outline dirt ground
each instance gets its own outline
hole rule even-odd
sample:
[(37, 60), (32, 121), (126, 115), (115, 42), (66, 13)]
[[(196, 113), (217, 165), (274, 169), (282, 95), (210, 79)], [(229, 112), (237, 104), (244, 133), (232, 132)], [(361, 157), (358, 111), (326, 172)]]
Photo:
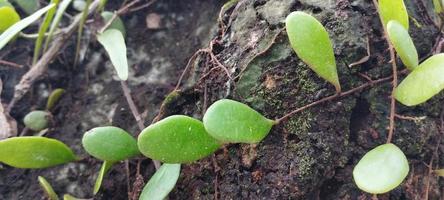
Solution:
[[(292, 11), (300, 10), (312, 13), (327, 29), (333, 41), (340, 80), (345, 91), (367, 82), (358, 74), (365, 74), (373, 79), (391, 76), (390, 58), (376, 11), (371, 0), (243, 0), (223, 11), (220, 19), (219, 13), (224, 2), (219, 0), (159, 0), (148, 8), (123, 16), (127, 32), (126, 39), (130, 69), (129, 85), (138, 108), (145, 113), (145, 125), (149, 124), (158, 113), (161, 104), (174, 87), (192, 55), (191, 69), (183, 83), (179, 94), (167, 102), (163, 115), (184, 114), (199, 118), (211, 103), (221, 98), (230, 98), (242, 101), (272, 119), (334, 93), (334, 88), (314, 74), (295, 54), (289, 44), (284, 28), (284, 19)], [(390, 102), (391, 82), (386, 82), (355, 93), (347, 97), (328, 102), (303, 111), (285, 123), (274, 128), (264, 141), (256, 145), (233, 144), (227, 145), (212, 156), (191, 164), (183, 165), (179, 181), (168, 199), (371, 199), (370, 195), (363, 193), (353, 184), (352, 169), (364, 153), (386, 140)], [(22, 118), (31, 110), (44, 108), (48, 94), (53, 88), (63, 88), (67, 91), (53, 111), (54, 119), (47, 136), (62, 140), (84, 159), (78, 162), (40, 170), (22, 170), (0, 165), (0, 199), (45, 199), (37, 181), (37, 176), (45, 176), (60, 196), (66, 193), (83, 198), (91, 198), (93, 185), (101, 162), (88, 156), (81, 146), (81, 138), (84, 132), (96, 126), (112, 125), (121, 127), (135, 135), (139, 132), (124, 97), (118, 80), (107, 57), (92, 35), (87, 33), (84, 39), (84, 57), (78, 66), (72, 67), (76, 39), (71, 40), (50, 65), (46, 75), (33, 85), (32, 91), (16, 104), (11, 113), (23, 129)], [(444, 199), (444, 181), (429, 173), (428, 164), (433, 157), (433, 169), (444, 166), (443, 148), (437, 144), (443, 134), (439, 127), (442, 122), (444, 92), (422, 105), (410, 108), (397, 104), (397, 114), (420, 119), (397, 118), (393, 142), (405, 152), (409, 160), (411, 170), (403, 185), (387, 194), (379, 195), (378, 199), (423, 199), (427, 191), (430, 199)], [(437, 27), (432, 23), (435, 18), (431, 1), (419, 0), (405, 0), (411, 19), (411, 33), (421, 59), (428, 57), (442, 38)], [(1, 96), (3, 104), (12, 100), (14, 87), (29, 68), (32, 57), (33, 41), (18, 39), (15, 43), (0, 51), (0, 58), (23, 65), (20, 69), (0, 65), (0, 75), (5, 88)], [(128, 199), (127, 182), (134, 186), (138, 158), (130, 161), (130, 178), (128, 182), (123, 162), (115, 166), (105, 178), (100, 192), (93, 199)], [(140, 171), (145, 181), (154, 173), (154, 166), (150, 160), (143, 159)], [(160, 17), (159, 28), (147, 29), (146, 16)], [(367, 40), (371, 54), (368, 61), (351, 68), (347, 66), (367, 55)], [(110, 1), (107, 10), (115, 10), (120, 6), (119, 1)], [(199, 49), (211, 51), (194, 54)], [(436, 150), (439, 156), (433, 156)]]

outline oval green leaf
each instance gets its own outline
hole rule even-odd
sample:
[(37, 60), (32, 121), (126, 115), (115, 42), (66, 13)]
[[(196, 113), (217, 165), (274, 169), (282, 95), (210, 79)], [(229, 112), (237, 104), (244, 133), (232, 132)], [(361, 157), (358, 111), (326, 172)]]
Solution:
[(179, 177), (180, 173), (180, 164), (163, 164), (156, 172), (145, 186), (140, 196), (139, 200), (161, 200), (165, 199), (170, 192), (174, 187)]
[(429, 58), (422, 63), (401, 82), (395, 91), (395, 97), (398, 101), (407, 106), (414, 106), (422, 103), (426, 101), (434, 96), (444, 89), (444, 80), (443, 76), (444, 72), (444, 54), (440, 53), (442, 54), (437, 54)]
[(9, 6), (4, 6), (0, 7), (0, 18), (2, 19), (0, 22), (0, 33), (4, 32), (6, 30), (13, 25), (19, 21), (20, 21), (20, 17), (13, 7)]
[(403, 0), (379, 0), (378, 5), (378, 10), (384, 24), (384, 27), (386, 27), (389, 21), (394, 20), (398, 21), (407, 31), (409, 28), (409, 18), (406, 7)]
[(321, 77), (333, 84), (338, 92), (341, 90), (337, 72), (336, 63), (332, 46), (329, 36), (326, 30), (320, 22), (310, 15), (300, 11), (296, 11), (287, 16), (286, 21), (286, 27), (291, 46), (295, 51), (300, 59), (307, 63), (311, 69), (317, 73)]
[(394, 47), (396, 51), (400, 57), (405, 66), (411, 71), (413, 71), (418, 65), (418, 56), (416, 48), (408, 32), (399, 22), (392, 20), (388, 23), (387, 28), (387, 30), (390, 41)]
[(187, 163), (195, 161), (205, 157), (211, 154), (219, 148), (220, 144), (206, 132), (202, 122), (191, 117), (180, 115), (175, 115), (166, 118), (144, 129), (138, 137), (138, 145), (141, 152), (146, 156), (152, 159), (167, 163)]
[(43, 177), (42, 176), (38, 176), (38, 180), (40, 185), (46, 194), (49, 200), (57, 200), (59, 199), (57, 195), (54, 191), (52, 187), (48, 181)]
[[(124, 24), (121, 18), (117, 16), (110, 25), (107, 29), (116, 29), (120, 31), (124, 37), (126, 36), (126, 32)], [(108, 23), (112, 18), (114, 14), (114, 13), (107, 11), (105, 11), (101, 13), (102, 18), (103, 18), (105, 23)]]
[(409, 170), (409, 165), (406, 157), (402, 151), (398, 147), (390, 143), (378, 146), (365, 154), (355, 167), (353, 171), (353, 177), (355, 182), (360, 189), (371, 194), (380, 194), (388, 192), (399, 186), (408, 174)]
[(100, 189), (103, 179), (106, 173), (110, 170), (114, 163), (115, 162), (109, 161), (104, 161), (101, 167), (97, 178), (94, 187), (93, 195), (97, 194)]
[(216, 102), (210, 106), (203, 117), (203, 121), (205, 128), (210, 135), (220, 141), (227, 143), (257, 143), (263, 140), (267, 136), (275, 122), (275, 121), (266, 118), (259, 113), (243, 103), (227, 99), (223, 99)]
[(51, 114), (45, 111), (36, 110), (29, 113), (25, 116), (23, 121), (24, 121), (25, 126), (31, 130), (36, 131), (40, 131), (47, 128), (49, 123), (49, 119), (51, 115)]
[(16, 23), (10, 27), (0, 35), (0, 50), (12, 39), (21, 31), (28, 26), (37, 20), (50, 9), (54, 7), (56, 5), (54, 4), (49, 4), (49, 5), (39, 10), (33, 14), (27, 17)]
[(76, 157), (70, 148), (63, 143), (57, 140), (43, 137), (30, 136), (28, 137), (15, 137), (3, 140), (0, 141), (0, 161), (8, 165), (19, 168), (44, 168), (66, 163), (76, 160)]
[(126, 45), (122, 34), (119, 30), (113, 29), (108, 29), (102, 33), (97, 36), (98, 40), (106, 50), (115, 69), (119, 78), (125, 81), (128, 77), (128, 66)]
[(135, 156), (139, 154), (137, 146), (137, 141), (129, 134), (124, 130), (120, 128), (111, 126), (104, 127), (100, 127), (94, 128), (85, 133), (82, 139), (82, 144), (85, 150), (92, 156), (101, 160), (108, 161), (119, 161), (127, 159)]
[(46, 108), (46, 110), (48, 110), (52, 109), (57, 102), (65, 91), (64, 89), (58, 88), (56, 89), (52, 92), (48, 98)]

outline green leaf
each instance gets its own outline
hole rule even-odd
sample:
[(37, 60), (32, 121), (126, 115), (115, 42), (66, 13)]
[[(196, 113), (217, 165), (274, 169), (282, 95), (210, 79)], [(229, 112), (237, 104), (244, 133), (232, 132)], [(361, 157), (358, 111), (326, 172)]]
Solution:
[(46, 110), (48, 110), (52, 109), (57, 102), (65, 91), (64, 89), (58, 88), (56, 89), (52, 92), (48, 98), (46, 108)]
[(379, 0), (378, 5), (378, 10), (384, 24), (384, 27), (386, 27), (389, 21), (394, 20), (398, 21), (407, 31), (409, 28), (409, 18), (406, 7), (403, 0)]
[(38, 1), (39, 0), (14, 0), (19, 7), (29, 15), (33, 13), (39, 9), (40, 5)]
[(0, 18), (2, 19), (0, 22), (0, 33), (4, 32), (6, 30), (13, 25), (19, 21), (20, 21), (20, 17), (13, 7), (9, 6), (0, 6)]
[(69, 194), (65, 194), (63, 197), (64, 200), (90, 200), (92, 199), (88, 199), (78, 198), (73, 196)]
[(262, 116), (262, 115), (248, 106), (239, 102), (227, 99), (223, 99), (216, 102), (210, 106), (203, 117), (203, 121), (205, 128), (210, 135), (220, 141), (228, 143), (257, 143), (263, 140), (267, 136), (275, 122)]
[(398, 147), (390, 143), (378, 146), (365, 154), (355, 167), (353, 171), (353, 177), (355, 182), (360, 189), (371, 194), (380, 194), (388, 192), (399, 186), (409, 173), (409, 165), (406, 157), (402, 151)]
[(418, 56), (416, 48), (408, 32), (399, 22), (392, 20), (388, 23), (387, 28), (387, 30), (390, 41), (394, 47), (396, 51), (400, 57), (402, 61), (407, 68), (412, 71), (418, 66)]
[(43, 137), (31, 136), (26, 137), (15, 137), (3, 140), (0, 141), (0, 161), (8, 165), (19, 168), (44, 168), (66, 163), (76, 160), (76, 157), (70, 148), (63, 143), (57, 140)]
[(287, 16), (286, 21), (286, 27), (291, 46), (295, 51), (300, 59), (307, 63), (312, 70), (316, 72), (320, 76), (335, 86), (338, 93), (341, 89), (337, 72), (336, 63), (331, 42), (328, 33), (320, 22), (310, 15), (300, 11), (296, 11)]
[(114, 67), (117, 72), (118, 77), (122, 80), (127, 80), (128, 76), (128, 66), (126, 52), (126, 47), (123, 35), (119, 30), (113, 29), (108, 29), (102, 33), (97, 36), (98, 41), (101, 43), (107, 52)]
[(443, 76), (444, 72), (444, 54), (436, 54), (426, 60), (422, 63), (401, 82), (395, 91), (395, 97), (398, 101), (407, 106), (414, 106), (422, 103), (426, 101), (434, 96), (444, 89), (444, 80)]
[(33, 14), (27, 17), (16, 23), (12, 26), (10, 27), (0, 35), (0, 50), (12, 39), (14, 38), (16, 34), (17, 34), (25, 28), (37, 20), (45, 13), (50, 9), (56, 5), (54, 4), (49, 4), (49, 5), (39, 10)]
[(433, 0), (434, 9), (435, 13), (439, 13), (438, 14), (442, 12), (443, 8), (442, 7), (442, 1), (440, 0)]
[(85, 133), (82, 139), (82, 144), (85, 150), (91, 155), (101, 160), (108, 161), (119, 161), (127, 159), (135, 156), (139, 154), (137, 145), (137, 141), (128, 133), (124, 130), (120, 128), (111, 126), (104, 127), (100, 127), (94, 128)]
[(101, 167), (97, 178), (94, 187), (93, 195), (97, 194), (100, 189), (103, 179), (106, 173), (110, 170), (114, 163), (115, 162), (108, 161), (104, 161)]
[(434, 173), (439, 176), (442, 177), (444, 177), (444, 169), (437, 169), (439, 170), (434, 170)]
[(156, 172), (145, 186), (140, 196), (139, 200), (164, 200), (170, 192), (174, 187), (179, 177), (180, 173), (180, 164), (163, 164)]
[(144, 129), (138, 137), (138, 145), (141, 152), (146, 156), (152, 159), (167, 163), (187, 163), (195, 161), (205, 157), (211, 154), (219, 148), (220, 144), (206, 132), (202, 122), (191, 117), (180, 115), (174, 115), (157, 122)]
[(40, 185), (46, 194), (49, 200), (57, 200), (59, 199), (57, 195), (54, 191), (52, 187), (48, 181), (43, 177), (42, 176), (38, 176), (38, 180)]
[[(122, 34), (124, 38), (126, 36), (126, 32), (124, 24), (121, 18), (117, 16), (107, 29), (114, 29), (119, 30)], [(107, 11), (105, 11), (101, 13), (101, 15), (104, 20), (105, 24), (109, 22), (113, 16), (114, 14), (114, 13)]]
[(29, 113), (25, 116), (23, 121), (24, 121), (25, 126), (31, 130), (36, 131), (40, 131), (47, 128), (49, 123), (49, 121), (51, 114), (45, 111), (36, 110)]
[[(33, 65), (37, 62), (40, 55), (40, 51), (42, 46), (45, 35), (46, 32), (49, 27), (52, 20), (54, 16), (56, 11), (56, 7), (54, 7), (50, 9), (46, 14), (43, 21), (40, 26), (37, 39), (36, 39), (34, 51), (33, 60)], [(55, 4), (57, 6), (59, 2), (59, 0), (51, 0), (51, 3)]]
[(55, 31), (57, 28), (62, 18), (65, 11), (71, 2), (73, 0), (62, 0), (62, 1), (59, 5), (57, 11), (51, 24), (49, 32), (45, 42), (44, 49), (45, 52), (48, 47), (50, 42), (51, 41)]

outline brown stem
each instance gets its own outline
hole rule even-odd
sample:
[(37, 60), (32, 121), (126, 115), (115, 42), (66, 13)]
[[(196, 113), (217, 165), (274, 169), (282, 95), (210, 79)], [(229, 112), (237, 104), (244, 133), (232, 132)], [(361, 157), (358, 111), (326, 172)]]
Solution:
[(394, 92), (398, 82), (397, 73), (397, 68), (395, 52), (393, 47), (389, 40), (389, 39), (385, 25), (380, 14), (377, 0), (373, 0), (373, 3), (376, 9), (379, 14), (379, 18), (383, 28), (384, 34), (385, 39), (388, 45), (390, 53), (390, 61), (392, 65), (393, 80), (392, 83), (392, 92), (390, 98), (390, 110), (389, 123), (389, 127), (387, 139), (386, 143), (390, 143), (392, 139), (395, 127), (396, 102), (395, 98), (394, 97)]
[(360, 91), (373, 85), (377, 84), (391, 80), (393, 76), (388, 76), (390, 77), (387, 77), (371, 81), (368, 82), (359, 86), (344, 92), (333, 94), (335, 95), (328, 96), (316, 101), (301, 107), (287, 114), (286, 114), (282, 117), (275, 120), (275, 123), (278, 124), (286, 120), (295, 114), (300, 112), (304, 110), (320, 104), (329, 101), (344, 97), (354, 93)]
[(17, 68), (21, 68), (24, 66), (13, 62), (11, 62), (4, 60), (0, 60), (0, 64), (3, 65), (9, 66)]
[[(141, 132), (145, 127), (145, 126), (142, 120), (140, 113), (137, 108), (131, 96), (130, 90), (126, 82), (124, 81), (120, 81), (124, 95), (134, 118), (135, 118), (138, 126)], [(160, 168), (160, 162), (155, 160), (153, 160), (153, 162), (155, 166), (156, 170)]]

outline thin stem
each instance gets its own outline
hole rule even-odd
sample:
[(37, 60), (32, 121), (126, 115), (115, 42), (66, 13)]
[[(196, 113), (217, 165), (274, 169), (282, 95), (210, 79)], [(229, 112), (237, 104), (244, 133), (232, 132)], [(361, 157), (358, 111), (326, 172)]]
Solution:
[(86, 6), (82, 14), (82, 16), (79, 24), (78, 31), (76, 47), (75, 55), (74, 60), (74, 66), (76, 66), (78, 62), (80, 50), (81, 44), (81, 38), (82, 36), (85, 23), (88, 16), (88, 7), (90, 6), (91, 2), (91, 0), (87, 0), (86, 2)]
[(349, 90), (341, 93), (337, 93), (330, 96), (328, 96), (316, 101), (301, 107), (287, 114), (286, 114), (282, 117), (275, 120), (275, 123), (278, 124), (286, 120), (297, 113), (312, 107), (323, 103), (329, 101), (344, 97), (352, 94), (356, 92), (360, 91), (373, 85), (385, 82), (391, 80), (393, 76), (388, 76), (390, 77), (387, 77), (368, 82), (359, 86)]
[(396, 60), (395, 51), (389, 39), (388, 35), (384, 22), (380, 13), (377, 0), (373, 0), (374, 5), (376, 9), (379, 14), (379, 18), (383, 28), (384, 34), (385, 39), (388, 45), (390, 53), (390, 61), (392, 65), (393, 80), (392, 83), (392, 90), (390, 98), (390, 110), (389, 123), (389, 127), (387, 139), (386, 143), (390, 143), (392, 139), (395, 127), (396, 102), (394, 96), (394, 92), (398, 82), (397, 71), (397, 67)]
[(123, 92), (132, 114), (136, 120), (137, 124), (139, 129), (142, 130), (146, 127), (145, 126), (140, 115), (140, 113), (137, 108), (131, 96), (129, 87), (125, 81), (120, 81)]
[[(140, 130), (141, 132), (145, 127), (145, 126), (142, 120), (140, 113), (137, 108), (131, 96), (131, 93), (129, 88), (126, 82), (124, 81), (120, 81), (123, 92), (132, 114), (136, 120), (138, 127)], [(153, 162), (155, 166), (156, 170), (160, 168), (160, 162), (155, 160), (153, 160)]]
[(13, 67), (17, 68), (21, 68), (24, 66), (13, 62), (2, 60), (0, 60), (0, 65), (4, 65)]

